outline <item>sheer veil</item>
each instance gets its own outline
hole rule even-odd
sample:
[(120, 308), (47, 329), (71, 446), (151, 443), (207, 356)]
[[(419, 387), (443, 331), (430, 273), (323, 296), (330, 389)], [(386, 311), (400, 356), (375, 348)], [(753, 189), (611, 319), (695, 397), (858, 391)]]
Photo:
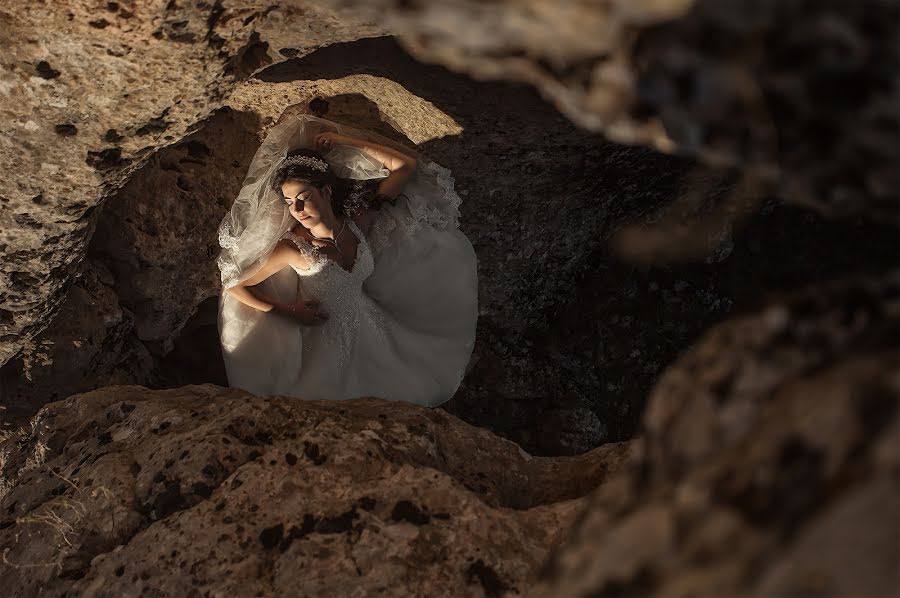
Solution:
[[(453, 187), (453, 180), (448, 170), (423, 157), (417, 152), (373, 132), (349, 127), (310, 115), (288, 116), (272, 128), (254, 156), (237, 197), (217, 229), (221, 250), (217, 258), (223, 289), (219, 303), (219, 330), (230, 386), (260, 389), (270, 379), (275, 389), (279, 377), (286, 375), (283, 361), (266, 364), (244, 354), (254, 343), (245, 341), (251, 336), (263, 338), (295, 356), (298, 369), (302, 344), (299, 326), (285, 325), (284, 319), (245, 305), (225, 290), (252, 276), (261, 268), (279, 240), (295, 223), (280, 195), (271, 188), (271, 181), (280, 162), (290, 150), (303, 147), (313, 148), (316, 134), (331, 131), (395, 148), (416, 158), (419, 166), (404, 188), (405, 201), (385, 205), (377, 214), (368, 236), (377, 267), (379, 256), (385, 248), (400, 245), (424, 224), (442, 229), (458, 226), (460, 199)], [(345, 145), (338, 145), (324, 156), (339, 177), (360, 180), (385, 178), (390, 173), (381, 163), (360, 149)], [(300, 278), (291, 268), (284, 268), (255, 287), (269, 297), (282, 302), (295, 302), (302, 294)], [(417, 196), (428, 201), (416, 201)]]
[[(278, 165), (290, 150), (303, 147), (312, 148), (315, 135), (325, 131), (332, 131), (356, 137), (368, 138), (370, 134), (309, 115), (302, 115), (287, 120), (273, 127), (254, 156), (240, 191), (229, 212), (222, 221), (218, 230), (219, 243), (222, 249), (217, 259), (224, 288), (229, 288), (254, 274), (260, 269), (282, 235), (296, 223), (279, 194), (271, 190), (271, 182)], [(390, 173), (383, 165), (359, 149), (344, 145), (339, 145), (324, 156), (340, 177), (356, 179), (384, 178)]]

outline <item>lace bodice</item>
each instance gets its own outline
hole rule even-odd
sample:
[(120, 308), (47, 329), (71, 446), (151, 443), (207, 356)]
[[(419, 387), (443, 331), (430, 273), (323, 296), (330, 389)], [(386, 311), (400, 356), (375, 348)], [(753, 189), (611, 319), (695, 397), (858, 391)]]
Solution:
[[(361, 317), (371, 317), (373, 310), (372, 300), (363, 292), (363, 282), (373, 273), (374, 261), (371, 249), (364, 235), (354, 222), (348, 219), (347, 226), (359, 240), (354, 265), (350, 271), (344, 270), (338, 263), (315, 250), (306, 239), (290, 231), (286, 232), (283, 238), (289, 239), (306, 255), (312, 260), (312, 264), (307, 270), (291, 266), (300, 277), (301, 298), (318, 300), (329, 317), (323, 326), (323, 332), (338, 342), (346, 349), (350, 346)], [(347, 357), (346, 350), (341, 350), (341, 360)]]
[(373, 272), (374, 262), (371, 250), (362, 232), (352, 220), (347, 219), (347, 227), (358, 239), (355, 261), (350, 271), (344, 270), (338, 263), (319, 252), (304, 238), (290, 231), (282, 237), (290, 240), (313, 262), (307, 270), (291, 266), (302, 279), (304, 290), (315, 298), (325, 303), (327, 298), (333, 300), (340, 299), (343, 295), (361, 293), (363, 281)]

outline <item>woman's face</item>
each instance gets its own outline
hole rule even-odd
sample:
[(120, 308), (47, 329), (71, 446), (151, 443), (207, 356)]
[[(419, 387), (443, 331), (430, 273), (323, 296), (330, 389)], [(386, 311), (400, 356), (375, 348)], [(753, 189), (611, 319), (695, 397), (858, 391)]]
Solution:
[(333, 215), (330, 203), (330, 196), (331, 190), (330, 185), (326, 184), (321, 191), (308, 182), (303, 181), (289, 180), (284, 183), (281, 188), (284, 201), (288, 204), (291, 215), (308, 229), (321, 222), (323, 214), (327, 217)]

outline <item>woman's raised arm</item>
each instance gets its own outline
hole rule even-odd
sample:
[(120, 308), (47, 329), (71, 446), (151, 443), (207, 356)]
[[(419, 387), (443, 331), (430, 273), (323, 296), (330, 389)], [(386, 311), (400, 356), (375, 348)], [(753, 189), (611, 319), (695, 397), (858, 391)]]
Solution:
[(391, 174), (379, 183), (377, 194), (388, 199), (393, 199), (399, 195), (416, 168), (417, 162), (415, 158), (392, 148), (372, 142), (332, 132), (325, 132), (316, 136), (315, 141), (316, 148), (322, 151), (330, 151), (335, 144), (351, 145), (360, 149), (383, 163)]

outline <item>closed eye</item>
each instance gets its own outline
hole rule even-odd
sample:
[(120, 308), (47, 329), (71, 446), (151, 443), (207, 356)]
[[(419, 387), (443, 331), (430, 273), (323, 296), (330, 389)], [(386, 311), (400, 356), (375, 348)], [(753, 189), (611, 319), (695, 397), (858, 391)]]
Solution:
[(298, 198), (298, 200), (295, 200), (291, 198), (285, 197), (283, 197), (284, 202), (289, 205), (293, 204), (296, 201), (304, 202), (305, 200), (302, 198)]

